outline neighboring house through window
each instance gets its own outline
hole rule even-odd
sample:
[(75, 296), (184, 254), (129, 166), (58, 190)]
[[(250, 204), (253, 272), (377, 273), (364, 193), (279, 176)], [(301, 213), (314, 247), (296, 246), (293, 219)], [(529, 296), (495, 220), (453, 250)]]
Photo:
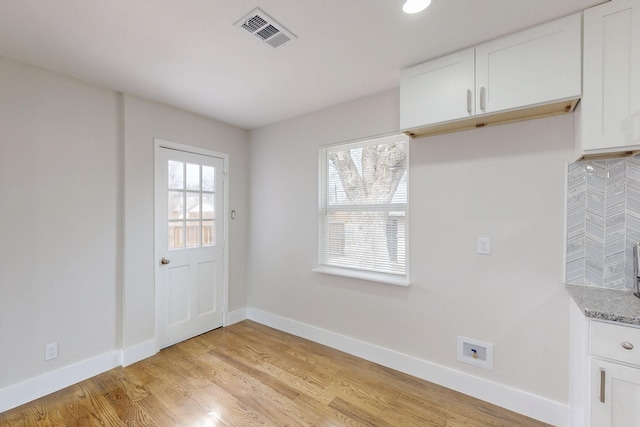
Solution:
[(403, 134), (397, 134), (324, 147), (320, 151), (320, 170), (319, 267), (314, 271), (408, 286), (407, 248), (408, 176), (409, 138)]

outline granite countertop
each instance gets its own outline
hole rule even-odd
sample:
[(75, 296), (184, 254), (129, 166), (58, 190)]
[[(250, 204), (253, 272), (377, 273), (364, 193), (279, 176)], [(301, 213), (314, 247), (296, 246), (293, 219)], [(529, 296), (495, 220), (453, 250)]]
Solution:
[(640, 298), (636, 297), (631, 291), (609, 289), (578, 285), (573, 285), (567, 284), (565, 286), (569, 294), (577, 304), (586, 317), (594, 319), (604, 320), (640, 326)]

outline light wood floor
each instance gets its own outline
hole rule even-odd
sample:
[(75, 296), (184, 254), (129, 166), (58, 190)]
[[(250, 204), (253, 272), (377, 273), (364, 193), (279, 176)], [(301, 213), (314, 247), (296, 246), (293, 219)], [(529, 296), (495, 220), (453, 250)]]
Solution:
[(428, 426), (452, 427), (457, 426), (542, 426), (546, 425), (481, 401), (303, 339), (289, 335), (250, 321), (246, 321), (207, 333), (163, 350), (157, 355), (125, 368), (117, 368), (28, 404), (0, 414), (0, 426), (182, 426), (186, 427), (225, 426), (381, 426), (385, 427)]

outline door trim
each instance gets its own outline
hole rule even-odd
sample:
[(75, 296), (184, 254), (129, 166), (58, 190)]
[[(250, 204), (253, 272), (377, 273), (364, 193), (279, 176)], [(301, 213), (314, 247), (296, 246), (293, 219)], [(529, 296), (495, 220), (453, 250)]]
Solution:
[(153, 255), (154, 263), (154, 281), (155, 299), (154, 303), (155, 313), (155, 324), (154, 337), (157, 353), (160, 349), (159, 334), (160, 325), (159, 320), (160, 307), (158, 283), (157, 276), (159, 260), (156, 259), (157, 230), (158, 225), (156, 219), (157, 214), (155, 201), (157, 196), (155, 187), (156, 171), (159, 150), (163, 148), (186, 152), (188, 153), (219, 158), (223, 160), (223, 189), (224, 193), (223, 197), (224, 203), (223, 213), (224, 217), (223, 232), (223, 258), (222, 262), (223, 270), (222, 320), (223, 326), (228, 326), (229, 322), (228, 298), (229, 294), (228, 290), (229, 286), (229, 247), (228, 243), (229, 225), (229, 155), (224, 153), (156, 138), (154, 138), (154, 189), (153, 193), (154, 207), (153, 223), (154, 231)]

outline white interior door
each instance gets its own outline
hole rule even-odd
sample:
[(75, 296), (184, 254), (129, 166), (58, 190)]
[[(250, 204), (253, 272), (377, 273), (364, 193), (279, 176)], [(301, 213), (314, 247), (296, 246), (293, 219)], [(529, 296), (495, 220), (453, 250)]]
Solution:
[(156, 287), (157, 329), (159, 348), (165, 347), (221, 326), (223, 322), (224, 234), (224, 161), (220, 158), (156, 146), (155, 200), (156, 218)]

